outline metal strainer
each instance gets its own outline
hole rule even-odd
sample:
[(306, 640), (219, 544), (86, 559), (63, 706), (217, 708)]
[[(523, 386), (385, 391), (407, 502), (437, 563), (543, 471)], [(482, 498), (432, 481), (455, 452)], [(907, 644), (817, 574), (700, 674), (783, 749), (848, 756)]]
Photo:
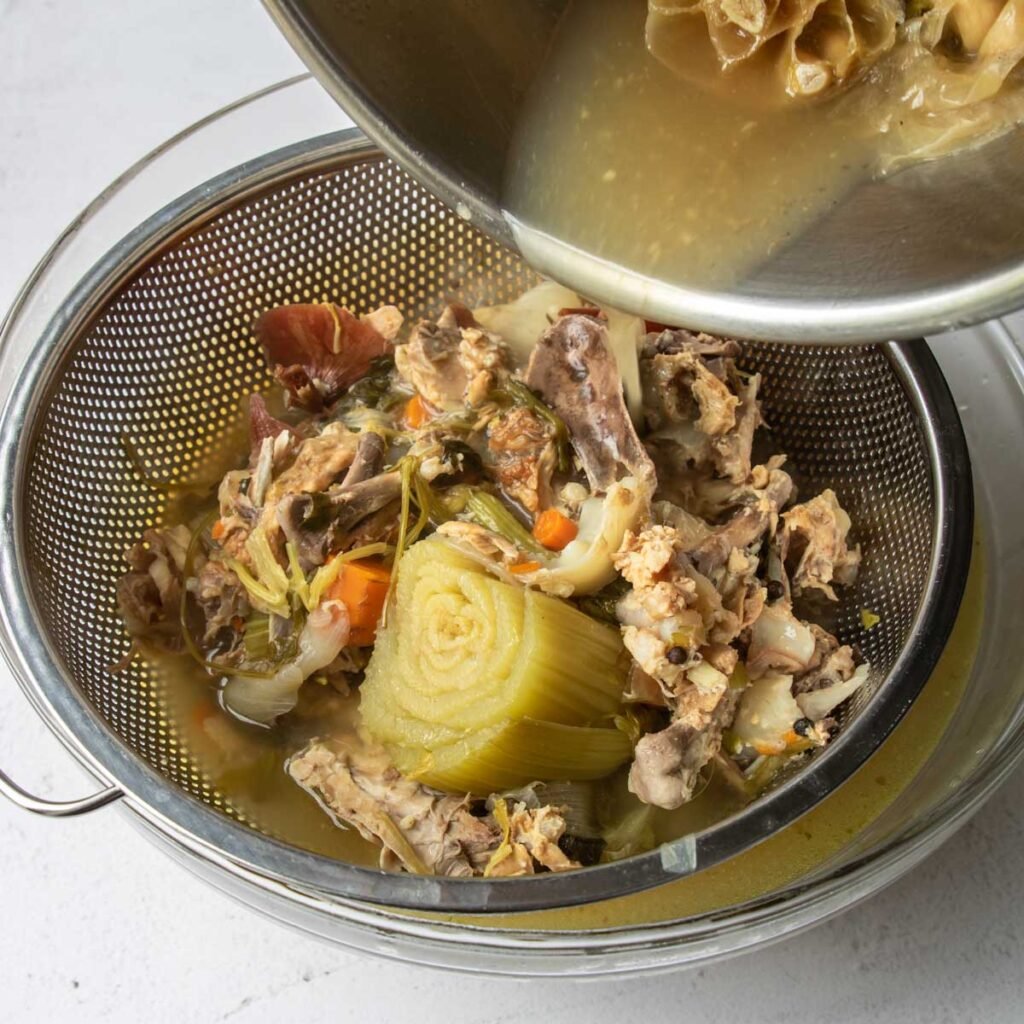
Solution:
[[(835, 607), (832, 626), (845, 641), (857, 642), (874, 667), (870, 686), (843, 713), (839, 737), (805, 768), (737, 816), (650, 854), (581, 872), (513, 880), (469, 881), (393, 875), (341, 863), (281, 843), (221, 794), (164, 711), (159, 680), (138, 660), (120, 674), (109, 671), (128, 649), (113, 597), (125, 547), (160, 519), (165, 498), (134, 473), (122, 440), (129, 437), (154, 476), (181, 481), (202, 473), (204, 459), (236, 415), (240, 399), (267, 380), (249, 325), (267, 307), (286, 302), (332, 300), (358, 310), (393, 302), (411, 318), (437, 310), (449, 294), (471, 305), (510, 299), (537, 280), (521, 261), (432, 197), (356, 132), (345, 132), (271, 154), (188, 194), (128, 236), (80, 285), (48, 328), (16, 384), (0, 425), (0, 508), (5, 526), (0, 577), (4, 628), (35, 701), (53, 712), (79, 754), (112, 783), (109, 792), (72, 810), (123, 794), (143, 819), (215, 859), (224, 859), (329, 898), (354, 898), (423, 909), (522, 910), (608, 898), (657, 884), (730, 857), (795, 819), (851, 774), (895, 726), (929, 675), (955, 617), (968, 565), (972, 522), (970, 470), (956, 409), (924, 342), (843, 349), (750, 345), (744, 358), (765, 373), (764, 409), (778, 448), (789, 453), (809, 491), (832, 486), (852, 516), (865, 556), (859, 581)], [(862, 627), (860, 609), (869, 607), (881, 620), (871, 631)]]

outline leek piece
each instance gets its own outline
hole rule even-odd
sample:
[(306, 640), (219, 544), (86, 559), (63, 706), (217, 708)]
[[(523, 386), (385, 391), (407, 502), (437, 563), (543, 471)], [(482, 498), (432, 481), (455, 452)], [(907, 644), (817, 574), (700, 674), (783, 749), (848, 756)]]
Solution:
[(562, 596), (595, 594), (607, 587), (618, 578), (612, 559), (620, 547), (627, 530), (636, 530), (649, 509), (649, 497), (640, 481), (628, 477), (611, 485), (605, 497), (590, 497), (582, 505), (576, 538), (527, 581), (531, 584), (539, 586), (542, 590)]
[(291, 582), (288, 575), (278, 562), (262, 527), (258, 526), (252, 530), (246, 541), (246, 548), (252, 559), (253, 572), (235, 559), (227, 559), (226, 563), (238, 577), (245, 588), (254, 607), (266, 614), (277, 614), (287, 618), (292, 614), (288, 598)]
[(392, 756), (399, 771), (435, 788), (448, 791), (484, 794), (523, 785), (525, 780), (556, 778), (569, 781), (586, 781), (603, 778), (630, 759), (634, 750), (628, 738), (616, 728), (566, 725), (552, 722), (525, 719), (472, 734), (455, 743), (425, 752), (421, 748), (395, 747)]
[(485, 794), (513, 788), (537, 779), (593, 779), (607, 774), (631, 756), (630, 738), (608, 723), (619, 708), (627, 671), (619, 634), (559, 599), (498, 580), (441, 537), (416, 543), (404, 556), (388, 622), (381, 628), (360, 694), (364, 726), (389, 752), (398, 769), (437, 787)]

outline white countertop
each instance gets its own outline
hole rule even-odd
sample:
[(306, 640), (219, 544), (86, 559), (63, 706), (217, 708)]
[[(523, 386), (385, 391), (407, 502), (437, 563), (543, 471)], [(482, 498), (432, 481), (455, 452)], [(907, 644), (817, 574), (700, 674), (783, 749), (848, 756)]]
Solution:
[[(521, 1021), (566, 1022), (683, 1021), (774, 1024), (905, 1022), (909, 1024), (1007, 1024), (1024, 1020), (1024, 774), (1019, 771), (982, 812), (945, 847), (884, 894), (805, 935), (724, 965), (647, 980), (575, 983), (478, 980), (362, 958), (300, 937), (235, 905), (173, 865), (112, 809), (67, 822), (35, 819), (0, 800), (0, 1021), (238, 1022), (352, 1021), (478, 1024)], [(0, 312), (65, 223), (120, 171), (174, 132), (233, 99), (303, 69), (254, 0), (0, 0)], [(39, 795), (71, 798), (92, 787), (35, 717), (6, 672), (0, 670), (0, 766)]]

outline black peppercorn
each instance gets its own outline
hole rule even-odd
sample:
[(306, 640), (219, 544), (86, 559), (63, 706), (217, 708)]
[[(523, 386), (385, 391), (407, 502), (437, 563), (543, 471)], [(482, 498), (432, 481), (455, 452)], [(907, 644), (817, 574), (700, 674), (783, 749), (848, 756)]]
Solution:
[(767, 596), (770, 601), (776, 601), (782, 599), (785, 595), (785, 588), (781, 582), (773, 579), (768, 581), (766, 585)]
[(688, 656), (685, 648), (677, 645), (669, 649), (667, 653), (667, 658), (670, 663), (674, 665), (680, 665), (686, 662)]
[(796, 733), (801, 736), (807, 736), (813, 727), (814, 723), (808, 718), (804, 717), (794, 722), (793, 728)]

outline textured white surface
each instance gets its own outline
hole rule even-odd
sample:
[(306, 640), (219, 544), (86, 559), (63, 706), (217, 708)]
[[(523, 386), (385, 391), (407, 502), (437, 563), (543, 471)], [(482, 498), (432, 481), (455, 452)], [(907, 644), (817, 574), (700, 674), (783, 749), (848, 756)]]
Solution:
[[(590, 983), (480, 981), (363, 959), (300, 938), (235, 906), (170, 863), (112, 810), (65, 823), (37, 820), (0, 801), (0, 1020), (175, 1022), (354, 1021), (480, 1024), (529, 1020), (597, 1024), (638, 1020), (807, 1024), (812, 1022), (1007, 1023), (1024, 1020), (1021, 996), (1024, 961), (1024, 774), (1018, 773), (969, 826), (913, 874), (876, 899), (801, 937), (726, 965), (646, 981)], [(64, 224), (121, 170), (172, 133), (232, 99), (301, 69), (255, 0), (0, 0), (0, 311)], [(0, 765), (41, 795), (80, 796), (86, 785), (61, 748), (38, 723), (5, 672), (0, 672)]]

